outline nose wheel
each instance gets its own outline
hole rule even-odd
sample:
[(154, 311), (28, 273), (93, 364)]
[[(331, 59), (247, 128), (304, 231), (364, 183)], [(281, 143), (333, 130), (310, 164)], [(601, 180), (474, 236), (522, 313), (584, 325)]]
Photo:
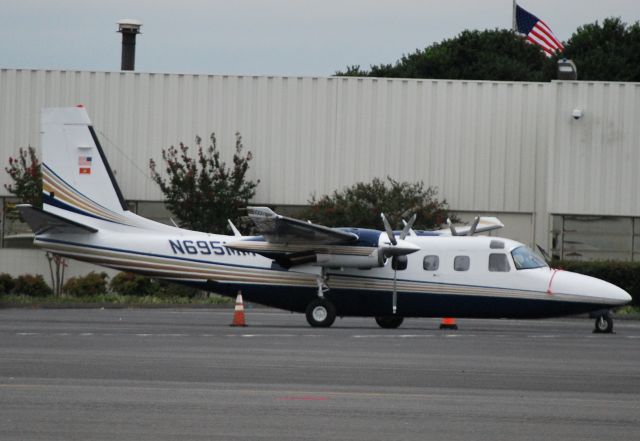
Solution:
[(607, 314), (603, 314), (596, 317), (595, 322), (595, 326), (594, 333), (613, 333), (613, 320), (611, 316)]

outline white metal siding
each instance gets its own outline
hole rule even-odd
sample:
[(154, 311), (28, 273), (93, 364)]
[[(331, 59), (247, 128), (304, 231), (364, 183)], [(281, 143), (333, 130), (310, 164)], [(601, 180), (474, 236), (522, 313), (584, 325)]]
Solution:
[[(554, 82), (555, 115), (549, 165), (548, 207), (550, 212), (572, 214), (626, 215), (640, 216), (640, 175), (638, 171), (640, 167), (640, 83), (610, 83), (592, 82), (586, 83)], [(584, 116), (576, 121), (571, 115), (574, 108), (582, 109)]]
[[(39, 109), (44, 106), (86, 105), (127, 199), (161, 200), (161, 194), (148, 177), (148, 159), (159, 159), (161, 149), (182, 141), (191, 146), (196, 133), (206, 141), (213, 130), (227, 158), (233, 153), (234, 133), (240, 130), (247, 148), (254, 152), (250, 178), (262, 180), (255, 201), (282, 204), (305, 204), (313, 193), (321, 195), (354, 183), (388, 175), (400, 180), (422, 180), (428, 185), (435, 185), (454, 209), (529, 212), (534, 210), (536, 149), (545, 146), (546, 84), (386, 79), (186, 75), (143, 73), (60, 71), (0, 70), (0, 160), (4, 163), (21, 146), (38, 145)], [(2, 184), (8, 181), (2, 173)]]
[[(213, 130), (226, 157), (230, 160), (236, 130), (242, 133), (246, 147), (254, 152), (250, 178), (262, 180), (255, 201), (282, 204), (305, 204), (312, 194), (321, 195), (356, 182), (389, 175), (399, 180), (422, 180), (428, 185), (436, 185), (455, 210), (529, 213), (534, 212), (640, 215), (638, 166), (640, 162), (640, 84), (583, 82), (526, 83), (350, 78), (185, 75), (154, 73), (22, 70), (0, 69), (0, 161), (4, 167), (20, 146), (39, 145), (39, 109), (44, 106), (86, 105), (127, 199), (159, 200), (163, 197), (149, 177), (148, 160), (160, 158), (160, 150), (183, 141), (191, 146), (196, 133), (206, 141)], [(570, 116), (576, 106), (585, 112), (578, 122)], [(7, 173), (0, 173), (0, 184), (8, 183)], [(7, 195), (3, 185), (0, 194)]]

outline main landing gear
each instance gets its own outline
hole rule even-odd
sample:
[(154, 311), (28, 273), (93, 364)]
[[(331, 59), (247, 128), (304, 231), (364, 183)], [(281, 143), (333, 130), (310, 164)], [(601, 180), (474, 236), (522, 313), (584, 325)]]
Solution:
[(399, 327), (402, 323), (404, 318), (401, 316), (394, 315), (392, 316), (378, 316), (374, 318), (376, 322), (381, 328), (388, 329), (394, 329)]
[(309, 324), (313, 327), (330, 327), (334, 322), (336, 318), (336, 311), (334, 306), (330, 301), (323, 297), (321, 298), (317, 298), (310, 302), (306, 309), (306, 318)]
[(334, 305), (324, 297), (324, 293), (330, 290), (326, 283), (325, 274), (325, 268), (323, 267), (320, 274), (316, 277), (317, 289), (317, 298), (309, 303), (306, 309), (306, 318), (309, 324), (313, 327), (330, 327), (334, 322), (336, 318), (336, 310)]

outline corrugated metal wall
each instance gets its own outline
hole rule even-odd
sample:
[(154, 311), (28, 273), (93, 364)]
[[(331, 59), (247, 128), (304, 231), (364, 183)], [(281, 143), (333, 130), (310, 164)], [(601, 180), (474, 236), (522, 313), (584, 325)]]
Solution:
[(347, 78), (251, 77), (104, 72), (0, 70), (0, 159), (2, 163), (22, 145), (38, 145), (39, 108), (46, 106), (64, 106), (82, 103), (87, 107), (127, 198), (160, 200), (162, 196), (148, 177), (148, 160), (160, 157), (160, 150), (182, 140), (190, 144), (197, 133), (205, 139), (215, 130), (221, 148), (231, 153), (236, 130), (241, 132), (246, 146), (255, 153), (250, 177), (262, 179), (255, 201), (282, 204), (305, 204), (313, 193), (321, 195), (350, 184), (388, 175), (400, 180), (420, 180), (440, 188), (440, 194), (457, 210), (528, 212), (534, 211), (536, 149), (547, 144), (544, 117), (548, 108), (545, 90), (549, 84)]
[[(295, 77), (255, 77), (108, 72), (20, 70), (1, 69), (0, 74), (0, 160), (4, 165), (19, 146), (38, 145), (40, 107), (84, 104), (88, 108), (127, 199), (160, 200), (162, 195), (148, 177), (148, 159), (160, 157), (160, 150), (182, 140), (191, 144), (196, 133), (206, 139), (215, 130), (221, 147), (230, 158), (236, 130), (242, 133), (246, 146), (255, 153), (250, 177), (262, 179), (255, 202), (304, 205), (313, 193), (320, 195), (353, 183), (387, 175), (403, 180), (420, 180), (438, 187), (453, 209), (465, 211), (579, 213), (640, 215), (639, 178), (636, 170), (640, 162), (640, 83), (521, 83), (427, 80)], [(581, 108), (585, 114), (579, 121), (570, 117), (573, 108)], [(6, 173), (0, 173), (0, 183), (8, 183)]]
[[(552, 122), (552, 140), (549, 164), (548, 212), (564, 214), (587, 214), (636, 216), (640, 215), (640, 122), (640, 83), (559, 82), (553, 84), (553, 92), (555, 117)], [(573, 109), (582, 109), (583, 117), (577, 120), (572, 117)]]

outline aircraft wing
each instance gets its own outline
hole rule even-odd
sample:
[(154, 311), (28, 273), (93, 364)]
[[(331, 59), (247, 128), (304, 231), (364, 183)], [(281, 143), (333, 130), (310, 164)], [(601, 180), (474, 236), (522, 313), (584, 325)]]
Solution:
[(274, 244), (308, 245), (333, 244), (344, 244), (355, 242), (359, 239), (356, 234), (335, 229), (279, 215), (266, 207), (247, 207), (248, 213), (250, 218), (254, 223), (259, 231), (269, 243)]
[(47, 233), (64, 233), (68, 234), (89, 233), (96, 233), (98, 230), (92, 227), (78, 223), (44, 211), (28, 204), (21, 204), (16, 206), (24, 219), (36, 235)]

